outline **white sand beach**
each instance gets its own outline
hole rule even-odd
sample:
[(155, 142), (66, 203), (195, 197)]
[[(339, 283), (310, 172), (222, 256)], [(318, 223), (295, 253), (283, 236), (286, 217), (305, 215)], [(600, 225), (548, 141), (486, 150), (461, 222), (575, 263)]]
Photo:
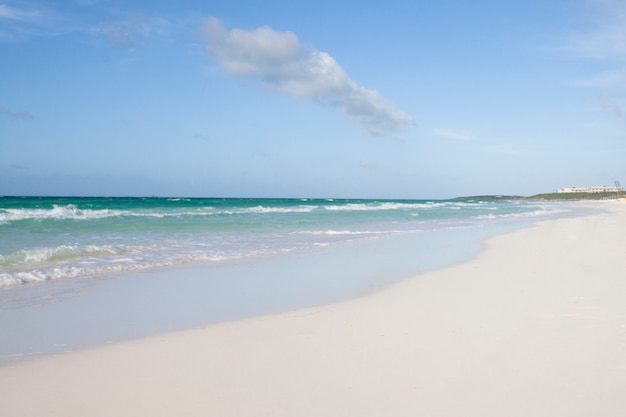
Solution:
[(0, 368), (0, 416), (29, 416), (153, 416), (257, 416), (428, 416), (525, 417), (626, 416), (626, 201), (597, 203), (608, 212), (587, 217), (559, 219), (490, 239), (485, 250), (469, 262), (413, 277), (370, 296), (340, 303), (208, 326), (24, 362)]

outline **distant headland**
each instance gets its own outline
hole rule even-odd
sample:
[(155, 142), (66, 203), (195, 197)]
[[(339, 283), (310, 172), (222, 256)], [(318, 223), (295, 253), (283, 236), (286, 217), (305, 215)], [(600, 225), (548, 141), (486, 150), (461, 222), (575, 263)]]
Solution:
[(624, 198), (624, 191), (620, 184), (616, 180), (616, 186), (584, 187), (567, 187), (558, 189), (554, 192), (550, 193), (546, 193), (529, 196), (505, 195), (485, 195), (458, 197), (453, 200), (552, 200), (556, 201), (561, 200), (590, 200), (619, 199)]

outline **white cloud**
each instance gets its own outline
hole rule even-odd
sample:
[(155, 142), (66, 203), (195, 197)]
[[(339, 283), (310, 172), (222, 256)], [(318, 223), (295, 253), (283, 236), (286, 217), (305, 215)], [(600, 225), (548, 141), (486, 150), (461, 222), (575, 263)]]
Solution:
[(601, 105), (602, 109), (626, 121), (623, 106), (615, 99), (607, 94), (623, 94), (626, 84), (626, 5), (623, 1), (603, 0), (591, 3), (596, 18), (591, 29), (571, 36), (565, 46), (566, 50), (578, 58), (588, 61), (596, 68), (595, 74), (587, 75), (572, 82), (575, 86), (593, 88), (603, 90), (605, 95)]
[(45, 36), (54, 35), (69, 30), (64, 26), (65, 20), (63, 15), (50, 8), (50, 6), (45, 4), (30, 5), (26, 2), (18, 2), (19, 6), (13, 6), (6, 3), (0, 4), (0, 41), (9, 42), (21, 41), (36, 36)]
[(626, 68), (619, 70), (611, 70), (595, 74), (586, 78), (582, 78), (574, 81), (575, 85), (583, 87), (606, 88), (626, 88)]
[(409, 127), (413, 124), (411, 117), (398, 109), (386, 100), (376, 91), (363, 88), (350, 79), (343, 69), (329, 54), (303, 46), (294, 33), (276, 31), (268, 27), (263, 27), (253, 30), (233, 29), (228, 31), (217, 18), (209, 18), (202, 27), (202, 35), (206, 43), (206, 50), (209, 56), (217, 62), (224, 72), (235, 77), (251, 77), (260, 80), (263, 86), (274, 91), (301, 98), (309, 98), (338, 109), (356, 123), (372, 134), (387, 134)]
[(0, 4), (0, 18), (13, 19), (17, 18), (16, 17), (16, 11), (8, 6)]
[(571, 37), (569, 44), (569, 48), (576, 54), (582, 57), (587, 58), (607, 60), (617, 59), (621, 61), (626, 60), (626, 7), (620, 4), (609, 4), (599, 9), (602, 16), (597, 22), (595, 28), (585, 33), (580, 33)]
[(439, 138), (455, 140), (460, 141), (468, 141), (472, 139), (471, 135), (467, 133), (457, 129), (448, 127), (436, 127), (432, 129), (432, 135)]
[(41, 16), (40, 12), (36, 10), (32, 10), (20, 9), (6, 5), (7, 4), (0, 4), (0, 18), (19, 21), (30, 21), (36, 19)]

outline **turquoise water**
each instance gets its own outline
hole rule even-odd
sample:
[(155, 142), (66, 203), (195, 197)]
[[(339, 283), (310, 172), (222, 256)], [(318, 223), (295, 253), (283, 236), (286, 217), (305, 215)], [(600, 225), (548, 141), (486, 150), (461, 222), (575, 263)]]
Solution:
[(371, 293), (409, 276), (469, 259), (479, 251), (485, 238), (551, 218), (587, 214), (590, 209), (576, 204), (509, 201), (444, 200), (218, 199), (116, 198), (29, 198), (0, 197), (0, 349), (0, 366), (30, 358), (240, 318), (273, 313), (339, 301)]
[(483, 227), (491, 223), (508, 220), (547, 218), (571, 209), (559, 204), (514, 201), (436, 200), (346, 200), (322, 199), (106, 198), (10, 197), (0, 197), (0, 288), (63, 279), (78, 279), (122, 272), (160, 268), (188, 263), (207, 262), (217, 266), (229, 261), (307, 250), (343, 242), (419, 232), (435, 233), (446, 229)]

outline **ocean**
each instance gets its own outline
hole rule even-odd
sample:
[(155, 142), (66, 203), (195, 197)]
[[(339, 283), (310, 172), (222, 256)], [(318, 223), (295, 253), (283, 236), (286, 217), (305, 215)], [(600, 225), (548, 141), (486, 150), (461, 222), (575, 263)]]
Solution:
[(514, 200), (241, 199), (223, 198), (114, 198), (0, 197), (0, 331), (0, 365), (12, 362), (176, 330), (341, 301), (375, 292), (407, 277), (469, 259), (481, 250), (485, 238), (531, 225), (537, 221), (589, 213), (589, 207), (581, 204)]
[(549, 217), (570, 209), (560, 204), (499, 200), (484, 201), (468, 200), (350, 200), (328, 199), (231, 199), (209, 198), (105, 198), (16, 197), (1, 197), (0, 202), (0, 287), (23, 285), (61, 279), (73, 279), (138, 270), (152, 269), (197, 262), (208, 262), (217, 265), (231, 260), (308, 250), (349, 241), (420, 232), (435, 233), (440, 230), (459, 228), (476, 228), (507, 219), (536, 219)]

